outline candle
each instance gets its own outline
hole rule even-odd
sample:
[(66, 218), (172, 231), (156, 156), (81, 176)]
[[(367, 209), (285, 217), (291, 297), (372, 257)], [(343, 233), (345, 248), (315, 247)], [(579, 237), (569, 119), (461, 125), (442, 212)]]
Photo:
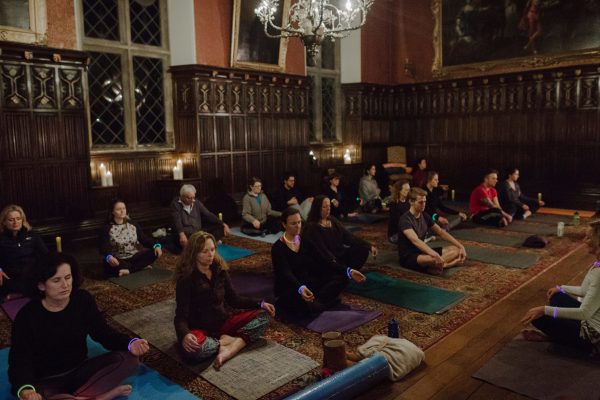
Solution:
[(174, 167), (173, 168), (173, 178), (174, 180), (178, 180), (179, 178), (178, 167), (176, 166)]
[(56, 242), (56, 248), (57, 252), (62, 252), (62, 240), (60, 236), (58, 236), (55, 238)]
[(542, 194), (540, 191), (537, 195), (538, 199), (538, 201), (542, 201)]
[(182, 170), (183, 166), (182, 161), (181, 159), (178, 159), (176, 165), (178, 168), (178, 169)]
[(351, 160), (350, 151), (351, 150), (347, 149), (346, 150), (343, 157), (344, 161), (344, 164), (351, 164)]
[(106, 175), (107, 169), (106, 167), (102, 162), (99, 167), (100, 178), (101, 182), (101, 186), (107, 186)]
[(455, 189), (451, 190), (451, 200), (454, 201), (455, 199), (455, 190), (453, 190)]
[(220, 212), (219, 211), (218, 216), (219, 220), (222, 221), (223, 221), (223, 214)]
[(113, 177), (111, 171), (107, 171), (106, 174), (106, 186), (113, 186)]
[(178, 169), (179, 178), (177, 179), (182, 180), (183, 180), (183, 168), (181, 165)]

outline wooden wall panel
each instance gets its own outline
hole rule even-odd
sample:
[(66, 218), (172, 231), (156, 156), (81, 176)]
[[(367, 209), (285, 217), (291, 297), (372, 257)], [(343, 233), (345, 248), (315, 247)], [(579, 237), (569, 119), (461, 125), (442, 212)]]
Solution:
[(231, 152), (231, 140), (230, 117), (221, 117), (217, 116), (215, 119), (215, 127), (217, 144), (216, 148), (218, 152)]
[(215, 126), (214, 117), (210, 116), (205, 116), (203, 115), (199, 117), (198, 131), (199, 129), (199, 135), (200, 153), (214, 153), (216, 150), (216, 145), (217, 143), (215, 133)]

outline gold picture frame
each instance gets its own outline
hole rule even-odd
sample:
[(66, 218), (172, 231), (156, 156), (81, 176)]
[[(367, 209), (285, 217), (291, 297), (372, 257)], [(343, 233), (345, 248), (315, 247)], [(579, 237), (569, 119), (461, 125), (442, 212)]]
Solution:
[[(529, 20), (523, 16), (528, 14), (526, 9), (516, 9), (515, 15), (518, 26), (514, 26), (515, 20), (511, 21), (511, 27), (522, 30), (513, 37), (514, 43), (508, 42), (512, 47), (505, 51), (506, 55), (496, 59), (476, 60), (482, 57), (482, 52), (497, 51), (497, 46), (481, 46), (477, 52), (472, 51), (474, 57), (469, 58), (469, 53), (460, 54), (465, 62), (456, 62), (462, 58), (455, 56), (453, 62), (448, 62), (451, 45), (460, 42), (460, 34), (469, 31), (461, 27), (460, 14), (462, 10), (457, 13), (457, 7), (464, 7), (467, 3), (472, 4), (472, 8), (476, 7), (479, 2), (468, 2), (464, 0), (432, 0), (431, 8), (434, 19), (434, 29), (433, 34), (434, 56), (432, 68), (432, 73), (435, 78), (453, 78), (494, 73), (501, 73), (572, 65), (591, 64), (600, 62), (600, 33), (592, 38), (596, 46), (585, 48), (562, 49), (558, 51), (541, 47), (539, 52), (534, 48), (527, 48), (531, 35), (527, 37), (528, 31), (523, 29), (523, 18), (526, 24)], [(486, 30), (488, 35), (494, 35), (494, 27), (487, 21), (478, 21), (481, 27), (480, 31)], [(545, 30), (556, 29), (557, 24), (548, 24)], [(568, 27), (567, 19), (563, 17), (559, 22)], [(549, 11), (543, 11), (545, 18), (550, 18)], [(445, 17), (443, 12), (449, 10), (454, 11)], [(557, 1), (550, 4), (568, 4)], [(548, 23), (539, 18), (541, 24)], [(526, 8), (531, 2), (524, 2)], [(505, 2), (497, 2), (506, 7)], [(475, 13), (477, 19), (482, 16)], [(580, 18), (586, 18), (584, 13)], [(475, 35), (477, 31), (473, 29)]]
[[(231, 66), (235, 68), (258, 70), (276, 72), (284, 72), (287, 49), (287, 38), (270, 38), (265, 34), (263, 25), (253, 11), (259, 6), (261, 0), (234, 0), (233, 9), (232, 31)], [(279, 4), (280, 9), (274, 22), (277, 26), (281, 26), (284, 17), (287, 16), (291, 0), (282, 0)], [(274, 34), (278, 32), (269, 31)]]

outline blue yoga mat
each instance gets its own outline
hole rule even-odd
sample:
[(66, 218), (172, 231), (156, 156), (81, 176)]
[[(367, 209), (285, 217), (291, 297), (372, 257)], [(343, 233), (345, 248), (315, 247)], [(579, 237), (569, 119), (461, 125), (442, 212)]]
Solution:
[(275, 234), (269, 234), (265, 236), (253, 236), (247, 235), (242, 232), (239, 227), (234, 227), (229, 230), (232, 235), (248, 239), (260, 241), (268, 243), (273, 244), (282, 236), (283, 232), (279, 232)]
[(444, 312), (464, 299), (464, 293), (439, 288), (394, 278), (374, 272), (368, 272), (364, 274), (368, 279), (364, 282), (359, 284), (351, 281), (348, 290), (351, 293), (401, 307), (424, 313), (431, 314)]
[[(161, 375), (156, 371), (141, 363), (135, 374), (129, 377), (124, 383), (132, 385), (133, 389), (131, 394), (126, 398), (129, 400), (161, 400), (165, 399), (170, 400), (190, 400), (198, 398)], [(0, 399), (17, 399), (10, 394), (10, 386), (7, 373), (9, 348), (0, 349)], [(107, 351), (98, 343), (93, 341), (88, 337), (87, 341), (88, 349), (88, 356), (95, 357)], [(121, 397), (118, 399), (125, 399)]]
[(252, 251), (234, 246), (224, 244), (220, 244), (217, 249), (219, 254), (226, 261), (231, 261), (246, 257), (256, 253)]

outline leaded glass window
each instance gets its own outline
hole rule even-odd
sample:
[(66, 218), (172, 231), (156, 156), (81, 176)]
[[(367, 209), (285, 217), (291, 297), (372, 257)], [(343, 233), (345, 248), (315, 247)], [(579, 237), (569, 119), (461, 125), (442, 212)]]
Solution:
[(164, 143), (166, 139), (164, 111), (164, 97), (162, 81), (163, 73), (162, 60), (158, 59), (141, 57), (133, 57), (133, 65), (135, 80), (135, 104), (138, 139), (138, 143), (143, 144), (147, 144)]
[(83, 0), (82, 5), (85, 36), (95, 38), (110, 40), (119, 40), (119, 26), (118, 5), (117, 0)]
[(161, 45), (161, 30), (160, 5), (158, 0), (130, 0), (131, 36), (132, 42), (141, 44), (159, 46)]

